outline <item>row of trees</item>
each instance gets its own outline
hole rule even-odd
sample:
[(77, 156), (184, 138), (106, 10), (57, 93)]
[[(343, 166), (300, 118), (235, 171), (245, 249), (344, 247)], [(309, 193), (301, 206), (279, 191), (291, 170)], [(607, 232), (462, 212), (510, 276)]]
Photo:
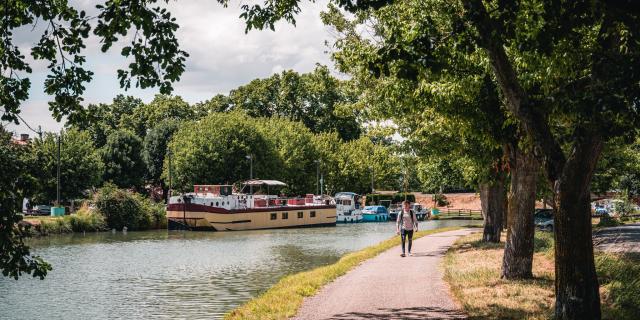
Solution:
[[(130, 96), (117, 96), (110, 104), (88, 105), (84, 116), (70, 119), (65, 130), (58, 134), (48, 133), (35, 141), (21, 154), (29, 168), (23, 172), (32, 183), (26, 196), (38, 203), (46, 203), (56, 198), (57, 136), (61, 138), (61, 199), (70, 200), (85, 197), (87, 191), (109, 181), (119, 187), (141, 191), (148, 186), (159, 187), (167, 194), (169, 179), (168, 149), (173, 156), (174, 188), (183, 191), (198, 183), (232, 183), (248, 178), (250, 155), (254, 157), (255, 177), (281, 179), (290, 185), (288, 191), (294, 193), (317, 192), (316, 171), (322, 172), (326, 193), (347, 190), (363, 193), (370, 191), (372, 178), (376, 189), (404, 189), (404, 178), (409, 180), (408, 189), (435, 192), (466, 189), (469, 183), (453, 160), (430, 156), (407, 155), (399, 144), (387, 138), (394, 132), (372, 126), (362, 127), (354, 112), (344, 118), (338, 109), (353, 106), (353, 97), (344, 98), (353, 83), (341, 82), (330, 76), (326, 67), (319, 66), (314, 72), (300, 75), (289, 70), (266, 79), (258, 79), (231, 92), (228, 96), (219, 95), (208, 101), (191, 105), (176, 96), (157, 95), (149, 104)], [(276, 94), (293, 90), (292, 83), (299, 83), (298, 92), (284, 95), (302, 102), (294, 108)], [(328, 103), (310, 102), (330, 95), (334, 100)], [(317, 92), (303, 91), (307, 87), (315, 88)], [(272, 95), (262, 96), (264, 90), (271, 91)], [(270, 106), (265, 109), (257, 109), (256, 105)]]
[[(337, 1), (338, 5), (354, 13), (349, 19), (333, 6), (322, 18), (340, 33), (333, 56), (340, 70), (350, 74), (365, 87), (368, 104), (382, 117), (394, 117), (415, 144), (418, 151), (431, 140), (445, 139), (447, 150), (440, 150), (443, 155), (461, 154), (477, 169), (485, 216), (484, 240), (499, 242), (503, 213), (507, 207), (507, 238), (501, 276), (508, 278), (530, 278), (533, 249), (533, 213), (536, 191), (541, 184), (552, 195), (555, 212), (556, 319), (600, 319), (600, 300), (594, 263), (590, 213), (590, 186), (606, 143), (626, 144), (636, 138), (639, 120), (637, 106), (640, 98), (638, 65), (639, 13), (626, 2), (582, 1), (539, 1), (513, 2), (465, 0), (452, 2), (432, 1)], [(275, 18), (281, 16), (282, 7), (259, 8), (263, 14), (254, 17), (255, 9), (248, 8), (249, 26), (264, 27), (272, 22), (264, 16)], [(508, 199), (504, 195), (507, 174), (510, 178)]]

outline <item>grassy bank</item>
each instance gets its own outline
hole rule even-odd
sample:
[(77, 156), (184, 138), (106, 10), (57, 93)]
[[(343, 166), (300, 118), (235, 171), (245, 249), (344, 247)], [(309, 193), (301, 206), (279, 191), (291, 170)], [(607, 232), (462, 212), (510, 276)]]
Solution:
[(98, 213), (84, 208), (79, 210), (74, 214), (57, 217), (29, 217), (25, 218), (25, 221), (30, 223), (34, 226), (32, 230), (38, 235), (61, 234), (65, 233), (78, 232), (104, 231), (108, 229), (104, 217)]
[[(282, 279), (262, 295), (253, 299), (227, 314), (224, 319), (286, 319), (295, 315), (302, 303), (304, 298), (315, 295), (321, 287), (339, 277), (366, 260), (374, 257), (382, 252), (400, 244), (399, 237), (394, 237), (376, 245), (345, 255), (334, 264), (287, 276)], [(433, 230), (419, 231), (413, 238), (417, 238), (435, 233), (459, 229), (458, 226)]]
[[(450, 285), (454, 295), (472, 319), (551, 319), (553, 315), (554, 295), (554, 271), (553, 238), (551, 233), (536, 232), (535, 251), (533, 268), (534, 280), (511, 281), (500, 279), (500, 269), (502, 261), (504, 243), (490, 244), (480, 242), (480, 234), (475, 234), (459, 239), (446, 256), (444, 261), (445, 279)], [(604, 319), (636, 319), (640, 313), (640, 256), (620, 255), (596, 253), (596, 266), (601, 284), (601, 296)]]

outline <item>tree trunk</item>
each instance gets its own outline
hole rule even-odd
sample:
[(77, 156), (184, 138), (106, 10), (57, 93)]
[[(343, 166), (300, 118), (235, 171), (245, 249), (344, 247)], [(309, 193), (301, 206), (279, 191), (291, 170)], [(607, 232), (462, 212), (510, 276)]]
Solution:
[(484, 220), (483, 241), (499, 243), (502, 229), (502, 220), (504, 208), (504, 200), (505, 196), (504, 191), (504, 179), (501, 178), (492, 183), (482, 183), (480, 186), (480, 194), (482, 210)]
[(602, 140), (598, 137), (585, 137), (576, 147), (567, 162), (560, 178), (555, 183), (554, 207), (555, 251), (555, 270), (556, 278), (555, 282), (556, 300), (555, 315), (557, 320), (572, 319), (601, 319), (599, 288), (593, 253), (592, 233), (590, 203), (590, 184), (597, 161), (602, 149)]
[(511, 182), (509, 196), (507, 234), (502, 267), (502, 277), (508, 279), (524, 279), (533, 277), (532, 268), (534, 245), (534, 216), (536, 197), (536, 180), (539, 167), (534, 155), (530, 152), (525, 152), (514, 145), (509, 152), (509, 157), (511, 172)]

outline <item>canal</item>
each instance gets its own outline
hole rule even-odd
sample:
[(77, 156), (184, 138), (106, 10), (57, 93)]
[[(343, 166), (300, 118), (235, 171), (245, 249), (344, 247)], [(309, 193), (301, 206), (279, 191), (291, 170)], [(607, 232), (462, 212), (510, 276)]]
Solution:
[[(44, 281), (24, 276), (18, 281), (0, 276), (0, 319), (215, 319), (237, 306), (263, 292), (285, 275), (333, 263), (346, 253), (367, 247), (394, 236), (394, 223), (363, 223), (353, 225), (339, 225), (335, 227), (229, 232), (175, 232), (161, 231), (118, 233), (93, 233), (46, 237), (31, 242), (34, 252), (53, 264), (53, 269)], [(422, 221), (421, 230), (448, 226), (467, 225), (479, 221)]]

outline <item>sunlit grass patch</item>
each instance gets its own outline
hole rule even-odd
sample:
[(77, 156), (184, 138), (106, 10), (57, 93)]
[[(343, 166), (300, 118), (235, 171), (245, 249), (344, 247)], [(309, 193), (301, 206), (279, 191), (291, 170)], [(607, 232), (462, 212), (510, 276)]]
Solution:
[[(302, 304), (304, 298), (315, 295), (321, 287), (344, 274), (366, 260), (374, 257), (382, 252), (400, 244), (400, 237), (394, 237), (378, 244), (344, 256), (334, 264), (317, 268), (312, 270), (291, 275), (285, 277), (264, 293), (225, 315), (225, 319), (286, 319), (295, 315)], [(413, 238), (418, 238), (435, 233), (460, 229), (459, 227), (450, 227), (433, 230), (421, 231), (415, 234)]]
[[(446, 256), (444, 261), (445, 279), (450, 285), (453, 293), (471, 319), (552, 319), (555, 298), (554, 293), (554, 277), (553, 234), (543, 232), (536, 232), (533, 267), (534, 279), (513, 281), (500, 279), (500, 271), (502, 262), (504, 243), (496, 244), (483, 244), (480, 240), (482, 235), (474, 234), (459, 239)], [(607, 254), (598, 252), (596, 256), (596, 265), (601, 285), (603, 319), (637, 319), (640, 314), (640, 256)]]

